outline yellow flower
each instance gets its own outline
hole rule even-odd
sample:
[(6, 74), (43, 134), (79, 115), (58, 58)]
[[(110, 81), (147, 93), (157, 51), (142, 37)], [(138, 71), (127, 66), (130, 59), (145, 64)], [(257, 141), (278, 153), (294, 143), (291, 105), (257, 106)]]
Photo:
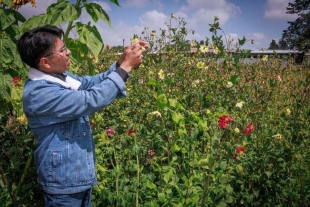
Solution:
[(164, 77), (164, 73), (162, 69), (158, 72), (159, 79), (162, 79), (160, 80), (164, 79), (165, 75)]
[(267, 60), (268, 62), (268, 55), (265, 55), (262, 57), (262, 61), (266, 62)]
[(286, 111), (286, 115), (288, 115), (288, 117), (291, 113), (291, 110), (287, 108)]
[(200, 69), (204, 68), (205, 67), (205, 63), (200, 61), (199, 61), (196, 66)]
[(211, 112), (208, 108), (206, 111), (206, 114), (210, 114)]
[(206, 53), (208, 50), (206, 46), (205, 45), (201, 45), (199, 49), (202, 53)]

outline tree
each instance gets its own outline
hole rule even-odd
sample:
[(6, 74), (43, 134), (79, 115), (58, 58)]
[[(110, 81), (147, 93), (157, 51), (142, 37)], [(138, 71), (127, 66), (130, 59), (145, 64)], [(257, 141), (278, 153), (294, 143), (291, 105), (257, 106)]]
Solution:
[(275, 50), (279, 49), (279, 46), (274, 39), (273, 39), (270, 44), (269, 48), (267, 48), (271, 50)]
[(309, 13), (310, 7), (310, 0), (295, 0), (295, 2), (293, 3), (289, 3), (287, 8), (287, 12), (285, 13), (294, 14), (298, 14), (298, 18), (293, 22), (288, 22), (289, 26), (286, 30), (283, 31), (281, 40), (280, 41), (282, 45), (286, 45), (289, 49), (297, 49), (301, 51), (305, 51), (309, 49), (310, 49), (310, 11)]

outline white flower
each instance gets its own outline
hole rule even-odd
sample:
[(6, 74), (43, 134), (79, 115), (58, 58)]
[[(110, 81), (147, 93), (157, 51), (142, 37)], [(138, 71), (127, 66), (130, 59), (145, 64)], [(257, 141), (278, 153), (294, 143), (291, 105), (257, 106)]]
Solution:
[(197, 45), (196, 41), (191, 41), (191, 46), (193, 47), (197, 46)]
[(164, 79), (165, 75), (164, 77), (164, 73), (162, 69), (158, 72), (159, 79), (162, 79), (160, 80)]
[(220, 52), (218, 48), (219, 47), (215, 47), (213, 51), (215, 53), (213, 54), (218, 54)]
[(139, 40), (136, 36), (132, 36), (134, 37), (130, 38), (131, 40), (131, 44), (136, 44), (140, 41)]
[(226, 88), (231, 88), (233, 85), (233, 83), (229, 81), (230, 82), (227, 82)]
[(282, 135), (278, 133), (278, 134), (272, 136), (273, 138), (278, 139), (282, 139)]
[(193, 87), (195, 87), (201, 82), (198, 80), (199, 79), (195, 80), (192, 84)]
[(139, 84), (143, 84), (144, 82), (144, 80), (143, 79), (139, 79), (138, 82)]
[(154, 112), (150, 112), (149, 115), (153, 115), (157, 117), (161, 117), (161, 113), (158, 111), (152, 111)]
[(236, 107), (240, 108), (241, 110), (245, 102), (241, 101), (242, 102), (238, 102), (236, 105)]

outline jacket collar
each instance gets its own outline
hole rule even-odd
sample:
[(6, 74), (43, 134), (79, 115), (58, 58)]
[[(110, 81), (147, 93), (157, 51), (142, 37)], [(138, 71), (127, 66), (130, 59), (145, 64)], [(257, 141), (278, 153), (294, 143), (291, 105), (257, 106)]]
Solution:
[(79, 81), (74, 79), (69, 76), (66, 77), (66, 81), (63, 81), (58, 78), (52, 76), (46, 73), (40, 71), (34, 68), (30, 68), (28, 75), (28, 78), (34, 81), (37, 80), (45, 80), (53, 82), (60, 84), (65, 87), (68, 88), (70, 88), (74, 90), (78, 90), (79, 86), (80, 88), (81, 82)]

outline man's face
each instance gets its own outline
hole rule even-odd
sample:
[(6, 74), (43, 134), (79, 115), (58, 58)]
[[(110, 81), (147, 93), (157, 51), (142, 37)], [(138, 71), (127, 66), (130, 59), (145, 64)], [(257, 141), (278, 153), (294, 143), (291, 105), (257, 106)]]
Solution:
[(61, 39), (57, 38), (54, 44), (54, 47), (52, 52), (44, 56), (46, 58), (49, 65), (49, 67), (48, 71), (45, 70), (46, 72), (58, 74), (62, 74), (64, 72), (69, 69), (70, 65), (70, 53), (71, 53), (69, 49), (67, 49), (64, 43)]

